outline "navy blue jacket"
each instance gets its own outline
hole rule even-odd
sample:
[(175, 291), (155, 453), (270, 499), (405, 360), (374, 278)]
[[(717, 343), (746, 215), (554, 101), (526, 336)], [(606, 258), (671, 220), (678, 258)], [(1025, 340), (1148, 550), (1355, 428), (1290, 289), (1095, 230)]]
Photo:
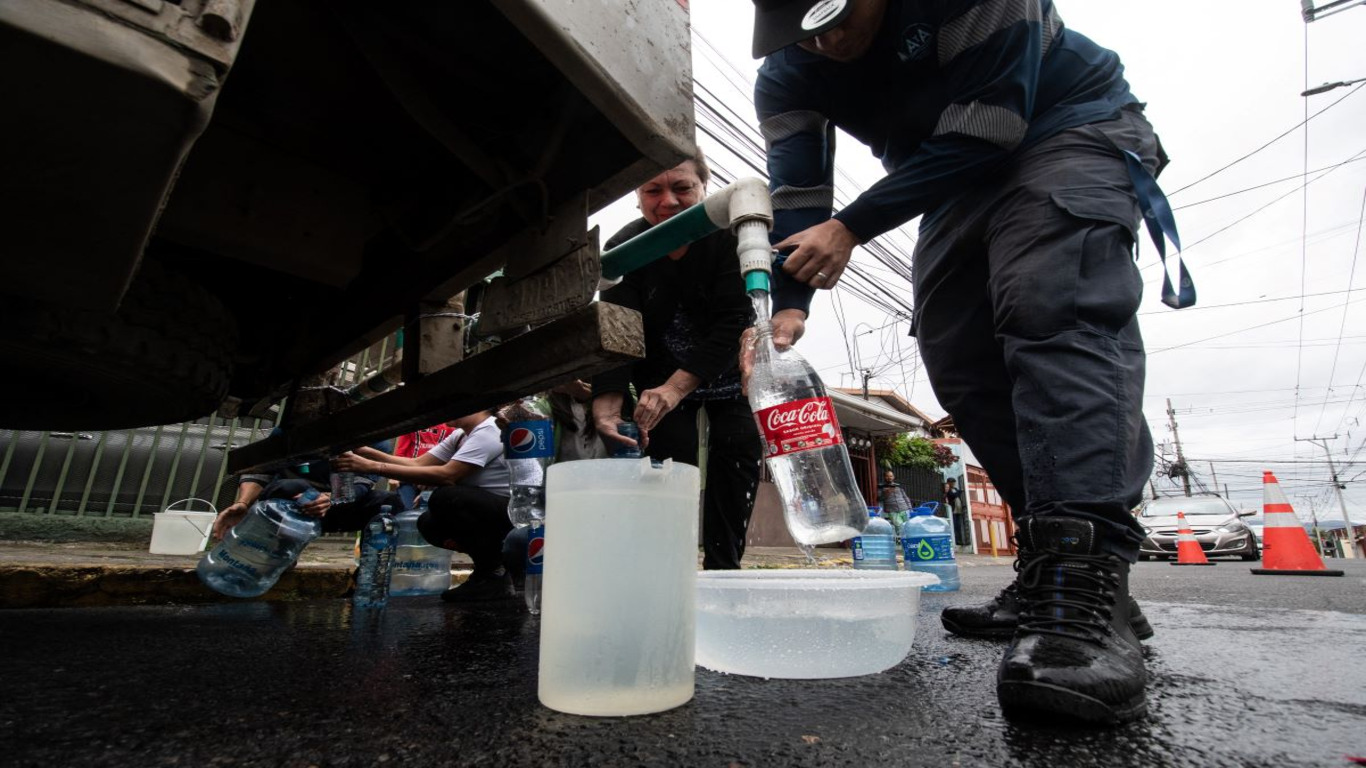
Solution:
[[(960, 197), (1021, 150), (1071, 127), (1118, 118), (1121, 107), (1134, 102), (1117, 55), (1063, 26), (1051, 0), (889, 0), (885, 19), (869, 51), (856, 62), (840, 63), (807, 52), (794, 45), (766, 57), (755, 86), (755, 104), (768, 148), (768, 167), (775, 211), (774, 242), (830, 218), (833, 205), (834, 129), (835, 125), (870, 147), (888, 174), (834, 216), (864, 242)], [(775, 268), (774, 309), (808, 309), (812, 290)]]

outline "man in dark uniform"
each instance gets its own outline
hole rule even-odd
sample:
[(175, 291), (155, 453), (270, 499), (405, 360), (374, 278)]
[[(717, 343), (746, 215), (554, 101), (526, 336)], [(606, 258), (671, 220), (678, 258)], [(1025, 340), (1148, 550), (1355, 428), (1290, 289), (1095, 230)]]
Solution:
[[(787, 254), (774, 279), (775, 343), (792, 343), (801, 336), (812, 292), (837, 284), (855, 247), (923, 214), (914, 261), (915, 335), (935, 393), (1018, 517), (1020, 564), (1018, 580), (987, 605), (945, 609), (944, 625), (959, 635), (1013, 637), (998, 671), (997, 696), (1007, 716), (1117, 723), (1146, 713), (1144, 665), (1138, 635), (1150, 632), (1128, 593), (1128, 574), (1143, 533), (1130, 513), (1151, 470), (1153, 444), (1141, 411), (1145, 357), (1136, 315), (1142, 283), (1133, 259), (1141, 197), (1159, 166), (1160, 146), (1125, 80), (1118, 56), (1063, 25), (1052, 0), (756, 0), (754, 56), (764, 58), (754, 92), (765, 141), (775, 213), (774, 247)], [(832, 216), (835, 127), (867, 145), (882, 161), (887, 175)]]

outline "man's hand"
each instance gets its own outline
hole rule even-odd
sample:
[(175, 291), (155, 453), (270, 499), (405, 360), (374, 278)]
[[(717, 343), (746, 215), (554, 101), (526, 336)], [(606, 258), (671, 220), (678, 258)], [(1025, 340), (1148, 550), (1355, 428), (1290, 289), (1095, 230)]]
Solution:
[(859, 239), (838, 219), (830, 219), (822, 223), (796, 233), (773, 246), (778, 251), (796, 247), (787, 257), (782, 269), (797, 280), (818, 289), (832, 289), (839, 280), (851, 257), (853, 247), (859, 244)]
[(330, 460), (330, 467), (337, 472), (352, 472), (362, 474), (376, 474), (379, 467), (379, 462), (360, 457), (356, 453), (348, 451)]
[[(330, 493), (323, 493), (313, 500), (301, 505), (300, 509), (305, 515), (313, 517), (324, 517), (331, 506)], [(302, 497), (302, 493), (294, 498), (296, 502)]]
[[(773, 340), (776, 348), (780, 350), (788, 349), (800, 339), (804, 333), (805, 312), (798, 309), (784, 309), (773, 315), (771, 322), (773, 329)], [(752, 372), (755, 348), (756, 334), (755, 328), (750, 327), (742, 334), (740, 346), (740, 356), (739, 365), (742, 377), (742, 392), (747, 395), (749, 378)]]
[(222, 540), (228, 531), (244, 518), (249, 509), (248, 504), (241, 502), (235, 502), (219, 512), (212, 525), (212, 536), (214, 540)]

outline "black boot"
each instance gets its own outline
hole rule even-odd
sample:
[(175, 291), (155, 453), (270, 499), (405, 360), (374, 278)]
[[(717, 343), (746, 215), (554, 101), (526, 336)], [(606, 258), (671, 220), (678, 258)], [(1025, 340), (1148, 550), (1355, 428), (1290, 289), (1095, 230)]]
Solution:
[(1009, 718), (1056, 723), (1069, 721), (1096, 724), (1117, 724), (1138, 718), (1146, 714), (1146, 676), (1141, 648), (1130, 624), (1128, 590), (1129, 563), (1100, 549), (1093, 523), (1084, 519), (1054, 516), (1029, 517), (1020, 529), (1021, 540), (1029, 554), (1020, 567), (1018, 581), (1019, 625), (999, 667), (997, 693), (1004, 714)]
[[(1031, 559), (1031, 554), (1021, 549), (1014, 566), (1018, 576), (994, 598), (986, 603), (945, 607), (941, 612), (941, 623), (946, 630), (958, 636), (977, 638), (994, 638), (1007, 639), (1014, 635), (1021, 607), (1018, 573), (1022, 562)], [(1134, 599), (1128, 596), (1131, 628), (1138, 639), (1145, 640), (1153, 636), (1154, 632)]]

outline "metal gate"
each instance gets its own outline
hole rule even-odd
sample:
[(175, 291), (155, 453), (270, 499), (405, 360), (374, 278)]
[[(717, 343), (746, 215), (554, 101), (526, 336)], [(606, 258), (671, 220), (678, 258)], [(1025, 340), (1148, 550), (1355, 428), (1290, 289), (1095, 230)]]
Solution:
[[(270, 418), (224, 419), (214, 415), (190, 422), (125, 430), (80, 432), (0, 430), (0, 511), (89, 517), (138, 518), (158, 512), (171, 503), (186, 498), (207, 498), (220, 509), (234, 498), (236, 482), (226, 475), (228, 451), (266, 436), (275, 425)], [(342, 363), (336, 385), (343, 388), (355, 384), (396, 361), (398, 345), (392, 335)], [(283, 401), (273, 410), (282, 413)]]

